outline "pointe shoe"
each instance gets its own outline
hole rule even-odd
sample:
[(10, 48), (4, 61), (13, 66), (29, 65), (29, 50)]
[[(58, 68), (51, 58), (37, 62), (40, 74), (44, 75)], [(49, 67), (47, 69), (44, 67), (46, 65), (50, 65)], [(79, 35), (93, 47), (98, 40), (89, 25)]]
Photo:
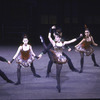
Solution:
[(34, 76), (40, 78), (41, 76), (37, 74), (34, 74)]
[(49, 74), (47, 74), (46, 77), (49, 77)]
[(79, 70), (75, 69), (71, 71), (75, 72), (79, 72)]
[(17, 85), (22, 84), (20, 82), (16, 82), (15, 85)]
[(94, 66), (99, 67), (100, 67), (98, 64), (94, 64)]
[(61, 90), (60, 86), (56, 86), (56, 89), (57, 87), (59, 94), (61, 91)]
[(82, 69), (78, 72), (81, 73), (83, 72), (83, 69)]
[(11, 80), (7, 80), (7, 83), (15, 83)]

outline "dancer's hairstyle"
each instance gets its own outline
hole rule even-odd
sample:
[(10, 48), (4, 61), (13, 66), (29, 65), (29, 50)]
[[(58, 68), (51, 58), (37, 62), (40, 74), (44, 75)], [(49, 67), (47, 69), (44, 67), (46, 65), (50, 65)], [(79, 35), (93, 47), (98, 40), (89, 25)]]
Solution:
[(90, 32), (89, 27), (88, 29), (86, 23), (84, 26), (85, 28), (85, 32), (86, 30)]
[(26, 38), (28, 38), (26, 34), (24, 34), (23, 39)]
[[(90, 32), (89, 27), (88, 29), (86, 23), (84, 27), (85, 27), (85, 32), (86, 30), (89, 31), (90, 34)], [(88, 35), (91, 36), (91, 34)], [(86, 39), (86, 36), (85, 37)]]
[(60, 37), (62, 37), (62, 29), (59, 27), (56, 28), (56, 33), (54, 33)]
[(58, 33), (60, 32), (57, 32), (54, 34), (60, 37), (62, 37), (62, 32)]

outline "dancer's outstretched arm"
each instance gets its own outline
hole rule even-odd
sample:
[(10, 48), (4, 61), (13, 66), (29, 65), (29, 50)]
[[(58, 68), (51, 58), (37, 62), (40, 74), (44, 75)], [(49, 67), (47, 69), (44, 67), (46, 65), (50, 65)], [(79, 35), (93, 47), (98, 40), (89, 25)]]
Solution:
[(69, 41), (64, 41), (64, 45), (67, 44), (68, 44), (72, 43), (76, 41), (82, 37), (84, 36), (81, 34), (80, 35), (80, 36)]
[(94, 46), (98, 46), (99, 45), (95, 43), (93, 37), (91, 35), (92, 43)]
[(1, 56), (0, 57), (0, 61), (4, 62), (8, 62), (8, 60)]
[(5, 58), (1, 56), (0, 57), (0, 61), (4, 62), (8, 62), (6, 63), (10, 64), (10, 61), (9, 61)]

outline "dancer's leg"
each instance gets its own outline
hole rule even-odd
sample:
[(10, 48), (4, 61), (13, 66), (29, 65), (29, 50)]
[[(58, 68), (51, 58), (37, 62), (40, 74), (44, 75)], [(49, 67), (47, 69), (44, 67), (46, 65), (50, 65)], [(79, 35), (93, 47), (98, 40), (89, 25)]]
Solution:
[(81, 64), (81, 68), (80, 73), (84, 72), (83, 71), (83, 67), (84, 61), (84, 53), (80, 53), (81, 57), (80, 64)]
[(40, 75), (36, 74), (36, 71), (34, 66), (32, 62), (30, 67), (32, 72), (35, 77), (42, 77)]
[(0, 71), (0, 75), (3, 79), (9, 83), (14, 83), (12, 80), (11, 81), (1, 69)]
[(14, 84), (17, 85), (21, 84), (21, 68), (20, 64), (18, 64), (17, 69), (17, 82)]
[(58, 92), (61, 92), (60, 79), (60, 75), (62, 67), (62, 64), (56, 64), (56, 73), (57, 85)]
[(94, 66), (100, 67), (99, 66), (96, 62), (95, 56), (94, 52), (91, 56), (93, 63), (94, 61)]
[(49, 73), (51, 72), (51, 68), (53, 64), (53, 61), (51, 59), (48, 64), (47, 70), (47, 74), (46, 77), (49, 77)]
[(70, 58), (63, 52), (63, 55), (67, 58), (69, 67), (72, 71), (79, 72), (74, 66)]

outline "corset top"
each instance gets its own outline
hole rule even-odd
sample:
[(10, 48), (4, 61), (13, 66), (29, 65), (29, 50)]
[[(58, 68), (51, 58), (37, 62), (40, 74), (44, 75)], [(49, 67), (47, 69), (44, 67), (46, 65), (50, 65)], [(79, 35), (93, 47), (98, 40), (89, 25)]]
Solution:
[(30, 56), (30, 49), (26, 51), (25, 52), (22, 48), (21, 53), (21, 55), (22, 59), (27, 60)]
[(62, 42), (58, 43), (55, 43), (54, 50), (58, 52), (62, 52), (64, 48), (64, 47)]
[(84, 48), (88, 48), (91, 44), (91, 41), (84, 41), (82, 44), (83, 49)]

